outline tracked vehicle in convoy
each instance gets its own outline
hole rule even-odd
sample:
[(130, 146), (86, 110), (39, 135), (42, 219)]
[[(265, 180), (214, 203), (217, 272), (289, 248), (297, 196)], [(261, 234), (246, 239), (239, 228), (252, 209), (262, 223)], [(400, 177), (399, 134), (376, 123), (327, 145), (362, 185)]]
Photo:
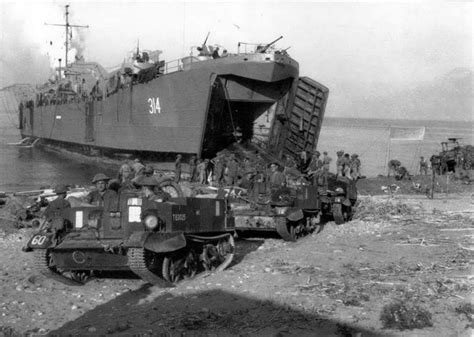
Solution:
[[(241, 236), (253, 236), (270, 232), (276, 233), (286, 241), (295, 241), (300, 238), (311, 233), (321, 225), (329, 221), (334, 220), (336, 224), (342, 224), (352, 219), (352, 211), (357, 199), (356, 181), (347, 179), (338, 179), (332, 174), (328, 179), (327, 188), (323, 189), (309, 184), (303, 184), (280, 188), (270, 193), (257, 195), (259, 191), (244, 195), (238, 195), (230, 204), (235, 221), (235, 230)], [(257, 185), (256, 189), (262, 191)]]
[(203, 271), (221, 271), (231, 264), (234, 253), (234, 241), (233, 237), (234, 225), (233, 218), (228, 216), (225, 201), (221, 199), (187, 198), (173, 198), (165, 202), (158, 202), (139, 197), (137, 193), (122, 193), (120, 199), (118, 212), (108, 212), (100, 207), (75, 207), (65, 210), (51, 222), (50, 230), (43, 230), (33, 235), (27, 244), (27, 249), (33, 252), (37, 270), (47, 276), (69, 284), (79, 284), (85, 282), (87, 278), (97, 272), (104, 271), (130, 270), (146, 282), (156, 285), (169, 286), (185, 278), (191, 278)]

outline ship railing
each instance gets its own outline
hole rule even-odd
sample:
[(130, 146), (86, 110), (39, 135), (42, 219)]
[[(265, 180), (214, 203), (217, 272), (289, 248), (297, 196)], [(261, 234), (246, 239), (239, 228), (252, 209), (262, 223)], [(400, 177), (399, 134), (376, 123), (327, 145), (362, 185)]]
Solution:
[(183, 63), (181, 59), (177, 59), (165, 63), (163, 71), (164, 74), (172, 73), (173, 72), (182, 71), (184, 68)]
[(174, 72), (186, 70), (190, 69), (192, 64), (195, 63), (214, 59), (212, 57), (204, 56), (196, 56), (190, 55), (192, 56), (188, 56), (178, 59), (167, 62), (164, 66), (163, 73), (166, 74)]

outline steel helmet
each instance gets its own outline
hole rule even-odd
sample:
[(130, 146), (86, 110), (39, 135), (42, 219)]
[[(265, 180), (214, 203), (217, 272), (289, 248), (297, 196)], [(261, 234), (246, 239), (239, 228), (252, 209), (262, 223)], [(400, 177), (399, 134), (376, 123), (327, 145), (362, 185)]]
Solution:
[(110, 180), (110, 178), (104, 174), (103, 173), (99, 173), (97, 174), (96, 174), (92, 180), (92, 183), (95, 183), (99, 181), (106, 181)]
[(54, 193), (58, 194), (62, 194), (67, 193), (67, 186), (63, 184), (60, 184), (56, 186), (54, 190)]

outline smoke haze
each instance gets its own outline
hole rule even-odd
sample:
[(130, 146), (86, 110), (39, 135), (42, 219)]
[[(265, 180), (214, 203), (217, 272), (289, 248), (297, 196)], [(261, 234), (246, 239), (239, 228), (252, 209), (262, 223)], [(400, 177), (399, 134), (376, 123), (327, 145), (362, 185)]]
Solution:
[[(71, 0), (70, 23), (90, 25), (90, 29), (74, 29), (72, 46), (87, 60), (97, 61), (105, 67), (116, 66), (122, 62), (127, 52), (135, 48), (138, 39), (142, 48), (163, 50), (164, 61), (170, 61), (189, 54), (189, 47), (199, 45), (210, 31), (209, 43), (221, 45), (232, 53), (237, 51), (237, 42), (270, 42), (282, 34), (285, 38), (276, 44), (281, 48), (291, 47), (288, 53), (300, 63), (300, 76), (308, 76), (329, 87), (330, 93), (326, 115), (348, 117), (438, 119), (472, 120), (473, 20), (474, 5), (470, 2), (344, 2), (340, 3), (304, 1), (264, 2), (253, 1), (171, 2), (158, 1), (82, 2)], [(48, 59), (51, 67), (58, 65), (58, 58), (64, 58), (64, 28), (45, 26), (45, 22), (64, 23), (64, 4), (45, 0), (42, 4), (12, 3), (1, 2), (1, 32), (0, 87), (17, 82), (27, 81), (37, 83), (51, 75), (44, 66)], [(75, 50), (69, 53), (69, 60), (74, 60)]]

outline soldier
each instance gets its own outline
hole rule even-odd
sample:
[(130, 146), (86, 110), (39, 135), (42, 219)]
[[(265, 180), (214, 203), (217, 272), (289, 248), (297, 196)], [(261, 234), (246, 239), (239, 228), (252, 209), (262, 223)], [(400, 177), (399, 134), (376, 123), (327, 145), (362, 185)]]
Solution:
[(427, 175), (428, 168), (428, 164), (427, 160), (425, 160), (423, 156), (420, 156), (419, 169), (420, 176), (421, 175)]
[(389, 178), (392, 172), (394, 176), (395, 175), (396, 175), (399, 168), (400, 168), (401, 164), (401, 162), (395, 159), (393, 159), (388, 162), (388, 176)]
[(275, 163), (270, 164), (270, 169), (271, 171), (269, 180), (270, 188), (273, 191), (277, 189), (286, 185), (286, 178), (284, 174), (280, 170), (280, 166), (278, 163), (274, 162)]
[(214, 180), (217, 185), (217, 186), (221, 186), (224, 176), (225, 164), (224, 155), (220, 152), (214, 160)]
[(193, 182), (196, 180), (196, 165), (197, 165), (196, 161), (197, 159), (195, 155), (192, 155), (189, 161), (190, 175), (190, 181)]
[(132, 166), (134, 173), (135, 178), (143, 174), (143, 170), (145, 167), (141, 161), (137, 158), (138, 159), (135, 159), (133, 164)]
[(54, 218), (60, 216), (63, 210), (71, 207), (69, 201), (65, 200), (67, 193), (67, 187), (62, 184), (58, 184), (54, 190), (54, 192), (57, 196), (57, 198), (50, 202), (43, 214), (46, 221), (50, 221)]
[(117, 179), (114, 179), (109, 182), (109, 189), (111, 189), (115, 191), (120, 194), (121, 193), (125, 191), (131, 191), (135, 190), (135, 186), (133, 183), (132, 178), (133, 174), (130, 165), (126, 164), (123, 164), (120, 168), (118, 172)]
[(262, 181), (265, 180), (266, 174), (266, 168), (265, 161), (259, 152), (256, 155), (255, 167), (257, 172), (256, 172), (259, 177), (259, 181), (260, 179)]
[(308, 174), (307, 172), (308, 177), (312, 178), (316, 172), (320, 170), (323, 166), (323, 162), (320, 158), (320, 152), (316, 150), (315, 150), (311, 161), (308, 168)]
[(93, 177), (92, 183), (96, 185), (96, 190), (92, 191), (86, 196), (85, 201), (90, 204), (97, 206), (103, 206), (105, 212), (112, 212), (117, 211), (118, 207), (118, 197), (116, 192), (107, 188), (108, 181), (111, 179), (102, 173), (98, 173)]
[(314, 173), (313, 180), (313, 185), (317, 186), (318, 193), (323, 194), (327, 193), (328, 189), (329, 189), (328, 182), (329, 174), (329, 170), (328, 166), (324, 165), (323, 165), (322, 169), (318, 170), (315, 175)]
[(343, 159), (344, 166), (343, 169), (343, 176), (349, 178), (350, 176), (351, 162), (350, 155), (347, 153), (345, 153)]
[(151, 201), (161, 202), (166, 201), (170, 199), (170, 195), (162, 190), (163, 189), (158, 188), (159, 183), (155, 177), (151, 176), (144, 175), (137, 180), (136, 184), (141, 187), (139, 194), (141, 197)]
[(323, 159), (322, 157), (323, 165), (327, 167), (328, 172), (330, 169), (330, 164), (332, 160), (332, 158), (328, 156), (328, 152), (326, 151), (324, 151), (323, 154)]
[(238, 182), (237, 181), (238, 169), (238, 164), (234, 154), (231, 154), (227, 163), (225, 173), (225, 180), (227, 185), (229, 186), (233, 185)]
[(67, 193), (67, 187), (62, 184), (58, 184), (54, 190), (54, 192), (58, 196), (48, 205), (43, 214), (44, 218), (44, 222), (39, 229), (40, 231), (45, 230), (53, 233), (53, 241), (57, 243), (58, 237), (61, 233), (64, 228), (65, 221), (62, 214), (64, 210), (71, 208), (69, 201), (65, 200)]
[(339, 176), (343, 176), (344, 165), (344, 161), (343, 154), (344, 156), (344, 151), (341, 150), (336, 152), (337, 156), (336, 162), (337, 172), (336, 176), (339, 177)]
[(206, 173), (206, 164), (204, 160), (198, 159), (197, 170), (198, 178), (198, 182), (201, 184), (205, 184), (207, 180)]
[(360, 176), (360, 171), (361, 163), (359, 157), (358, 159), (358, 154), (352, 154), (351, 158), (350, 167), (350, 176), (353, 180), (357, 180)]
[(401, 180), (405, 178), (410, 179), (410, 176), (408, 171), (405, 166), (400, 166), (397, 170), (395, 177), (396, 180)]
[(296, 163), (291, 155), (287, 154), (286, 156), (285, 154), (284, 167), (283, 173), (286, 175), (288, 175), (296, 177), (300, 176), (301, 174), (298, 170), (296, 166), (297, 166)]
[(243, 172), (243, 176), (238, 185), (238, 186), (246, 189), (249, 191), (253, 189), (254, 182), (255, 172), (253, 169), (249, 169)]
[(182, 155), (180, 154), (178, 154), (176, 158), (175, 165), (175, 182), (178, 183), (179, 183), (181, 176), (182, 162), (181, 164)]

